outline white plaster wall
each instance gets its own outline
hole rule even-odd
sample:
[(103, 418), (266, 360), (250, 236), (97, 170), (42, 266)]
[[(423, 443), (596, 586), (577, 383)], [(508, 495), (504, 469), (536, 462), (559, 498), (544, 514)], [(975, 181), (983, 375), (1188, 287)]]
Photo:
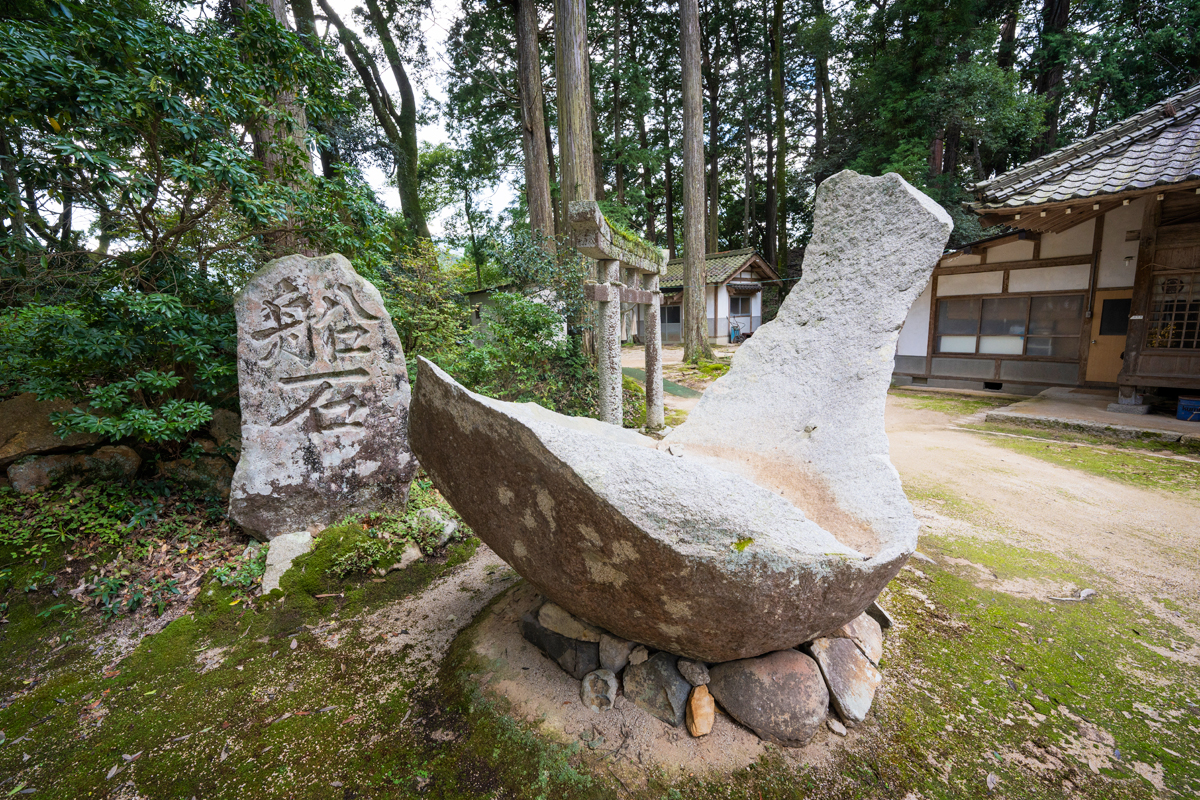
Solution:
[[(1119, 206), (1105, 214), (1097, 282), (1097, 288), (1108, 288), (1131, 287), (1134, 283), (1139, 241), (1125, 241), (1126, 231), (1140, 230), (1143, 218), (1145, 197), (1134, 199), (1128, 206)], [(1127, 257), (1131, 257), (1127, 266), (1124, 260)]]
[(1030, 292), (1085, 289), (1089, 286), (1091, 269), (1090, 264), (1081, 264), (1060, 267), (1021, 269), (1011, 269), (1009, 276), (1009, 292)]
[(982, 259), (980, 255), (976, 254), (963, 254), (942, 259), (940, 266), (950, 266), (973, 265), (982, 263)]
[[(987, 264), (1033, 259), (1034, 242), (1027, 240), (1022, 240), (989, 248), (988, 253)], [(942, 294), (940, 287), (938, 294)]]
[(945, 296), (998, 293), (1002, 291), (1003, 285), (1003, 271), (972, 273), (956, 275), (942, 275), (937, 277), (937, 292), (939, 296)]
[(928, 347), (929, 319), (931, 310), (932, 280), (914, 302), (899, 333), (896, 355), (904, 356), (926, 356)]
[(1040, 258), (1053, 258), (1065, 256), (1091, 254), (1096, 222), (1094, 218), (1059, 233), (1047, 233), (1042, 235), (1041, 239)]
[(729, 313), (729, 298), (728, 291), (723, 287), (712, 287), (716, 296), (717, 308), (717, 312), (716, 317), (718, 321), (725, 320)]
[(762, 312), (762, 290), (752, 296), (751, 308), (753, 316), (761, 318)]

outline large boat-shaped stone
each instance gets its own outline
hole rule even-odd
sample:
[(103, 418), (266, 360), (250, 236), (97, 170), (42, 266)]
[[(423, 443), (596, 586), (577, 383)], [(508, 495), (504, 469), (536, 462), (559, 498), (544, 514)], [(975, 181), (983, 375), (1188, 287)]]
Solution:
[(898, 330), (944, 247), (951, 225), (946, 212), (895, 175), (869, 179), (844, 171), (818, 190), (816, 224), (802, 281), (784, 302), (776, 321), (762, 327), (734, 358), (731, 371), (710, 388), (689, 420), (661, 443), (597, 421), (558, 415), (535, 405), (500, 402), (469, 392), (432, 364), (421, 359), (412, 406), (411, 447), (440, 490), (476, 533), (538, 590), (575, 615), (631, 640), (706, 662), (728, 661), (786, 649), (835, 630), (864, 611), (916, 547), (917, 525), (887, 454), (883, 410)]

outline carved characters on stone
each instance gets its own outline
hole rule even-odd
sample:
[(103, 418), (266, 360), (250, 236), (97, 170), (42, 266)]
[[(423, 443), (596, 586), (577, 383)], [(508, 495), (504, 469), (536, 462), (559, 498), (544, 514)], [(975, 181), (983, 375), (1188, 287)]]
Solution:
[(311, 259), (295, 255), (272, 262), (252, 278), (236, 303), (239, 333), (239, 381), (241, 394), (244, 450), (234, 482), (230, 513), (238, 523), (260, 538), (326, 525), (351, 512), (369, 510), (390, 499), (404, 500), (415, 464), (407, 444), (408, 383), (401, 346), (377, 290), (360, 278), (343, 256), (335, 255)]

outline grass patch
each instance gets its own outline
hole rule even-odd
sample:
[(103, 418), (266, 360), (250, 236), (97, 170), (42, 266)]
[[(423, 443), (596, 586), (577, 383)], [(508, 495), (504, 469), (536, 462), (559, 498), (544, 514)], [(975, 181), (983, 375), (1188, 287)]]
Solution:
[(1200, 492), (1200, 462), (1161, 458), (1140, 454), (1133, 449), (1125, 450), (1054, 441), (1043, 442), (1003, 437), (994, 437), (989, 440), (995, 445), (1058, 465), (1080, 470), (1114, 480), (1141, 487), (1186, 493)]
[(1200, 456), (1200, 445), (1164, 440), (1155, 436), (1148, 436), (1144, 438), (1135, 438), (1108, 436), (1048, 425), (1044, 427), (1023, 426), (1004, 423), (986, 422), (981, 424), (971, 424), (963, 426), (969, 429), (987, 432), (1011, 434), (1049, 440), (1118, 448), (1136, 451), (1153, 451), (1193, 457)]
[(982, 411), (1009, 405), (1016, 401), (1010, 398), (987, 397), (934, 393), (919, 393), (914, 391), (893, 389), (889, 393), (893, 396), (904, 400), (907, 406), (918, 409), (934, 411), (954, 416), (967, 416)]

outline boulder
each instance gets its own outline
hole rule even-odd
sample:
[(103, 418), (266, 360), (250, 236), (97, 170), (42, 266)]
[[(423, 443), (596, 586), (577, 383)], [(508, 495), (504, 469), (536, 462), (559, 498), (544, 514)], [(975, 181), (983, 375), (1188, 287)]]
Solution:
[(223, 448), (228, 448), (234, 453), (233, 457), (235, 461), (240, 457), (241, 449), (241, 423), (239, 414), (229, 410), (219, 408), (214, 410), (213, 417), (209, 425), (208, 430), (216, 445)]
[(588, 673), (581, 681), (580, 696), (584, 705), (594, 712), (600, 712), (612, 708), (616, 698), (618, 689), (617, 679), (614, 673), (606, 669), (601, 669)]
[(423, 358), (412, 407), (411, 445), (436, 485), (476, 534), (526, 579), (565, 610), (623, 638), (705, 662), (721, 662), (782, 650), (836, 629), (863, 613), (916, 547), (917, 525), (888, 455), (883, 416), (897, 334), (912, 303), (927, 284), (952, 228), (946, 211), (893, 174), (873, 179), (845, 171), (823, 183), (816, 197), (816, 219), (804, 276), (778, 312), (734, 357), (730, 372), (711, 386), (687, 420), (661, 443), (600, 421), (560, 416), (532, 404), (503, 403), (470, 392)]
[(428, 507), (419, 511), (417, 515), (419, 525), (422, 531), (432, 536), (435, 542), (435, 546), (444, 546), (459, 529), (459, 523), (455, 520), (447, 518), (438, 508)]
[(281, 577), (287, 572), (295, 558), (308, 552), (313, 549), (313, 536), (305, 531), (275, 536), (269, 544), (264, 572), (261, 583), (262, 594), (266, 594), (278, 588)]
[(89, 454), (69, 454), (34, 456), (9, 466), (7, 473), (13, 488), (20, 493), (31, 493), (48, 487), (56, 480), (74, 475), (86, 476), (90, 479), (129, 480), (135, 475), (141, 464), (141, 457), (127, 446), (105, 446)]
[(882, 629), (888, 629), (894, 626), (894, 621), (890, 615), (883, 607), (879, 605), (878, 601), (874, 601), (865, 612), (880, 625)]
[(796, 650), (783, 650), (760, 657), (717, 664), (710, 668), (711, 680), (707, 687), (729, 715), (752, 730), (762, 739), (784, 746), (802, 746), (810, 740), (826, 717), (829, 704), (829, 693), (817, 665), (812, 658)]
[(810, 648), (813, 657), (819, 666), (835, 710), (845, 723), (854, 725), (864, 720), (871, 707), (876, 689), (882, 680), (881, 674), (851, 640), (844, 638), (823, 638), (812, 641)]
[(686, 724), (689, 732), (692, 736), (699, 737), (711, 732), (715, 719), (715, 701), (705, 685), (697, 685), (692, 690), (688, 702), (686, 717)]
[(685, 659), (680, 659), (676, 666), (680, 672), (689, 682), (693, 686), (707, 685), (710, 681), (710, 674), (705, 664)]
[(641, 664), (648, 660), (649, 656), (649, 650), (644, 646), (639, 645), (630, 652), (628, 660), (628, 664), (633, 665)]
[(173, 478), (187, 485), (210, 492), (226, 500), (230, 497), (232, 480), (234, 475), (234, 467), (222, 456), (213, 454), (164, 462), (159, 465), (159, 474), (165, 477)]
[(603, 632), (594, 626), (575, 617), (553, 602), (546, 602), (539, 611), (538, 620), (543, 626), (563, 636), (581, 641), (599, 643)]
[(883, 649), (883, 636), (881, 627), (878, 622), (868, 614), (864, 613), (840, 628), (831, 638), (843, 638), (851, 640), (872, 663), (877, 666), (882, 655)]
[(677, 727), (684, 726), (688, 698), (692, 688), (675, 667), (678, 657), (666, 652), (660, 652), (641, 663), (627, 665), (623, 675), (623, 689), (625, 697), (643, 710), (670, 725)]
[(524, 614), (519, 623), (521, 632), (524, 638), (537, 647), (569, 674), (578, 680), (582, 680), (586, 675), (600, 668), (598, 643), (580, 641), (563, 636), (543, 626), (534, 614)]
[(630, 656), (636, 644), (604, 632), (601, 636), (599, 643), (599, 656), (602, 667), (618, 674), (630, 661)]
[(345, 257), (334, 255), (312, 258), (296, 255), (274, 260), (253, 276), (236, 298), (242, 453), (233, 479), (230, 500), (230, 517), (256, 538), (266, 540), (282, 533), (325, 527), (349, 514), (371, 512), (386, 502), (404, 504), (416, 465), (407, 443), (409, 387), (402, 347), (377, 289), (357, 275)]
[(0, 469), (4, 469), (19, 459), (32, 455), (58, 453), (90, 447), (102, 441), (103, 437), (97, 434), (75, 433), (60, 437), (49, 420), (50, 413), (70, 411), (76, 404), (66, 400), (38, 401), (33, 393), (25, 393), (0, 403)]

